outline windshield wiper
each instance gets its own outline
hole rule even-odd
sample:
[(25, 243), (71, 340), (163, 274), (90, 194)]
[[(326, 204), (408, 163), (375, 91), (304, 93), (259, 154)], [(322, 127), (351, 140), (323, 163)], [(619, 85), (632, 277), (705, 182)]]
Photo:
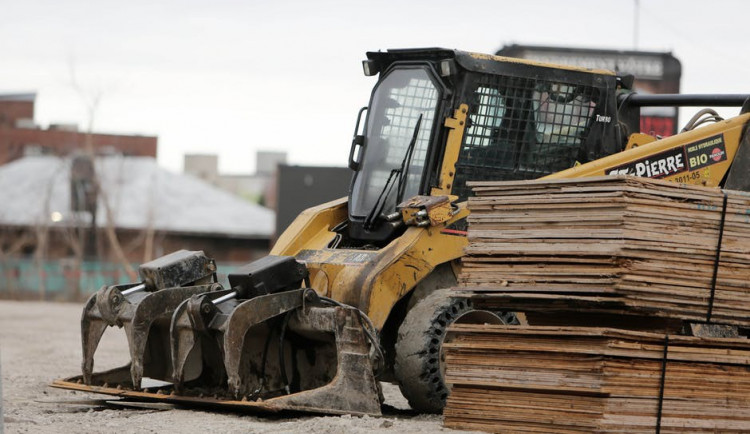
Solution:
[(364, 224), (364, 229), (369, 230), (373, 229), (376, 217), (380, 215), (391, 192), (393, 185), (392, 181), (397, 178), (397, 204), (401, 201), (403, 196), (406, 184), (405, 180), (408, 173), (408, 166), (410, 163), (416, 143), (423, 116), (423, 114), (420, 114), (416, 123), (411, 140), (406, 150), (406, 152), (399, 168), (392, 169), (373, 207), (366, 217)]
[(402, 162), (399, 174), (397, 193), (397, 204), (403, 200), (406, 184), (406, 180), (408, 176), (408, 172), (420, 127), (423, 115), (420, 114), (416, 123), (412, 138), (407, 149), (406, 154)]

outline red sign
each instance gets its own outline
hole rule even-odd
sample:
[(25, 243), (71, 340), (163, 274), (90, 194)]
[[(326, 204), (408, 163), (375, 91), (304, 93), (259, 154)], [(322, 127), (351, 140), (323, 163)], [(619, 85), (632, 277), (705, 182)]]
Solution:
[(673, 135), (675, 131), (675, 121), (674, 117), (648, 116), (642, 116), (640, 120), (640, 132), (647, 134), (663, 137), (665, 137)]

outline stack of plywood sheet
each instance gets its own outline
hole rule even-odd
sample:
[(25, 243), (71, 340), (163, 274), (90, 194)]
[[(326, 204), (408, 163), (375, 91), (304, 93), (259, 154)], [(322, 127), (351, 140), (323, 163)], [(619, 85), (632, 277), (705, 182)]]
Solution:
[(600, 177), (586, 179), (472, 183), (476, 197), (469, 199), (469, 242), (459, 282), (481, 307), (506, 310), (567, 310), (584, 309), (588, 312), (648, 315), (698, 321), (709, 319), (719, 323), (750, 325), (750, 194), (632, 177)]
[(447, 365), (446, 381), (453, 386), (444, 413), (444, 423), (447, 427), (502, 432), (721, 432), (750, 432), (750, 342), (745, 339), (710, 339), (598, 328), (523, 327), (460, 324), (452, 326), (444, 344)]

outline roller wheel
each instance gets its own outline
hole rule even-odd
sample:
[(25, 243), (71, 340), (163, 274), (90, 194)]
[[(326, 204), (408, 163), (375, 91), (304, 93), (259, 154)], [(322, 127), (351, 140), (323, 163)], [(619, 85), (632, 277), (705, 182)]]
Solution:
[(461, 317), (460, 322), (468, 322), (518, 324), (517, 320), (512, 313), (499, 314), (474, 310), (470, 300), (462, 298), (452, 298), (450, 289), (438, 289), (417, 302), (408, 312), (399, 330), (396, 344), (394, 372), (402, 393), (407, 399), (413, 409), (427, 413), (440, 413), (444, 408), (449, 392), (444, 380), (444, 355), (441, 349), (447, 327)]

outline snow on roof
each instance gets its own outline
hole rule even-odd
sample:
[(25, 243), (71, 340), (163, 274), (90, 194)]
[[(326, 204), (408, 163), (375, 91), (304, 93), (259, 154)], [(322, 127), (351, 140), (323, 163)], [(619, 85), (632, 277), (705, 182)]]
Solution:
[[(249, 202), (191, 176), (173, 173), (159, 167), (152, 157), (107, 156), (97, 158), (95, 164), (102, 191), (98, 199), (97, 223), (99, 227), (107, 225), (107, 215), (103, 200), (109, 202), (115, 228), (144, 229), (151, 227), (156, 230), (200, 235), (229, 236), (247, 238), (269, 238), (273, 234), (275, 216), (272, 210)], [(71, 159), (52, 156), (32, 156), (0, 166), (0, 224), (24, 226), (43, 224), (69, 226), (84, 219), (90, 221), (89, 214), (71, 211), (70, 188), (70, 175)]]
[(0, 94), (0, 101), (7, 101), (28, 102), (34, 102), (36, 97), (36, 92), (29, 92), (27, 93), (16, 93)]

